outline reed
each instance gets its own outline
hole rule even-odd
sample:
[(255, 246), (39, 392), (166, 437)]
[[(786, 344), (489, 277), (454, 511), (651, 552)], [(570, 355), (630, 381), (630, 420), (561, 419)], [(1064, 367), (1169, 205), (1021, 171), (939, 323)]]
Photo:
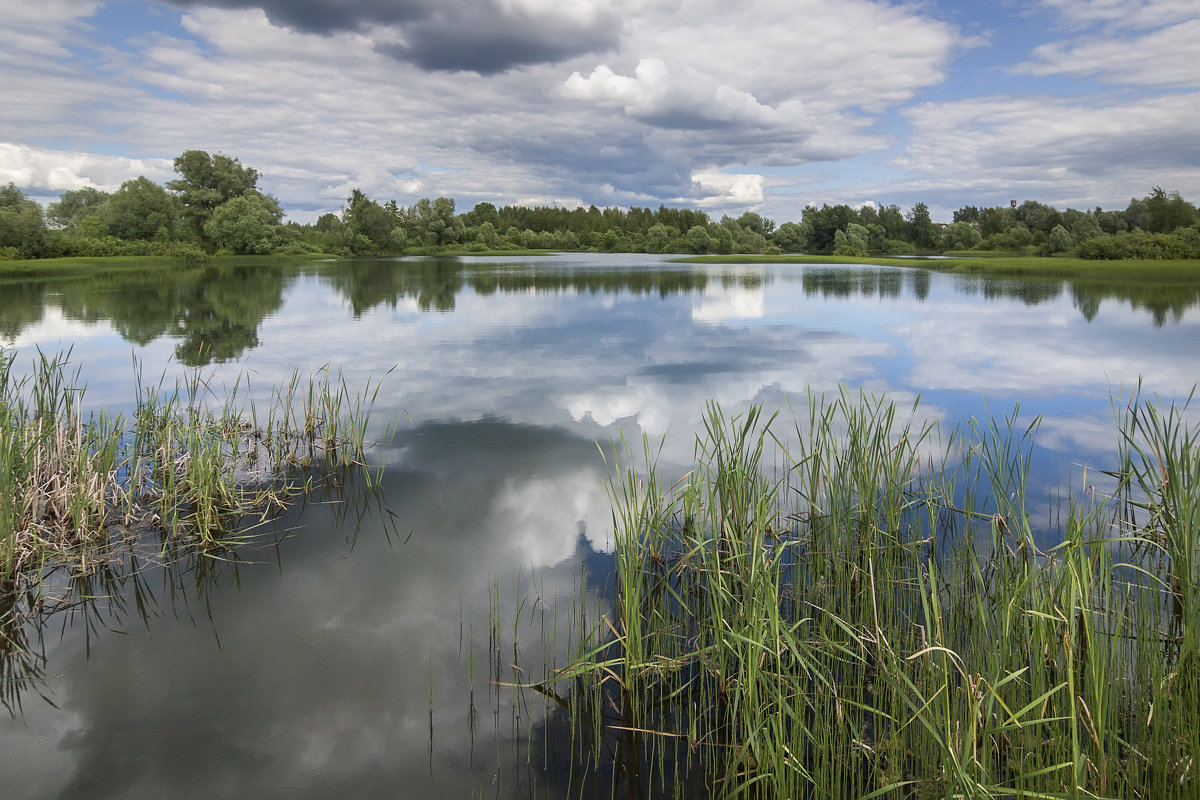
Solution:
[[(681, 792), (731, 798), (1194, 798), (1200, 789), (1200, 644), (1196, 614), (1200, 613), (1200, 426), (1188, 422), (1187, 404), (1165, 408), (1136, 396), (1119, 408), (1114, 433), (1121, 450), (1111, 497), (1089, 492), (1064, 500), (1055, 532), (1034, 531), (1026, 507), (1031, 450), (1038, 423), (1018, 427), (1015, 416), (973, 422), (946, 435), (882, 398), (842, 391), (835, 399), (809, 397), (808, 411), (786, 443), (758, 407), (732, 418), (712, 404), (687, 477), (667, 489), (648, 443), (613, 482), (617, 600), (573, 664), (552, 674), (539, 688), (570, 706), (582, 757), (594, 766), (605, 762), (626, 796), (672, 796)], [(617, 455), (627, 466), (637, 455), (622, 442)]]
[(0, 594), (13, 593), (23, 579), (35, 580), (48, 569), (63, 567), (83, 571), (106, 558), (110, 548), (136, 537), (157, 539), (163, 549), (180, 540), (211, 548), (229, 548), (243, 542), (255, 526), (284, 510), (291, 500), (319, 486), (345, 480), (348, 469), (361, 471), (368, 487), (378, 481), (378, 471), (366, 463), (366, 431), (371, 407), (379, 391), (379, 383), (353, 394), (343, 379), (327, 367), (305, 381), (295, 373), (286, 385), (273, 388), (271, 405), (263, 414), (252, 401), (248, 378), (240, 377), (232, 388), (214, 386), (212, 378), (197, 371), (172, 385), (145, 386), (135, 363), (137, 403), (129, 419), (100, 410), (84, 412), (85, 389), (70, 368), (69, 353), (52, 356), (39, 352), (27, 377), (16, 379), (12, 370), (13, 353), (0, 353), (0, 590)]

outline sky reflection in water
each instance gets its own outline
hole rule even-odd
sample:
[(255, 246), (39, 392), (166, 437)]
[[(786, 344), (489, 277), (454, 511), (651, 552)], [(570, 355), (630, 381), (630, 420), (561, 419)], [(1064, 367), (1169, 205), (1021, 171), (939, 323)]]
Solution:
[[(398, 433), (374, 452), (389, 464), (384, 491), (390, 512), (367, 515), (360, 528), (319, 503), (279, 524), (301, 526), (277, 548), (246, 554), (252, 565), (215, 564), (178, 603), (160, 580), (155, 615), (117, 614), (87, 637), (79, 621), (45, 639), (45, 690), (59, 709), (28, 695), (23, 718), (0, 720), (0, 770), (19, 797), (406, 796), (516, 796), (538, 786), (556, 797), (559, 778), (542, 770), (541, 705), (513, 714), (510, 688), (488, 695), (488, 619), (506, 628), (501, 678), (511, 682), (513, 620), (520, 620), (519, 658), (532, 665), (548, 647), (561, 665), (569, 654), (563, 620), (545, 616), (554, 597), (570, 597), (584, 564), (598, 582), (612, 535), (601, 447), (617, 437), (666, 436), (661, 461), (669, 474), (683, 472), (709, 398), (735, 414), (754, 402), (802, 411), (807, 391), (836, 392), (840, 384), (886, 393), (907, 407), (919, 393), (923, 414), (953, 422), (983, 412), (1044, 414), (1033, 481), (1048, 488), (1070, 479), (1080, 464), (1108, 466), (1115, 443), (1111, 395), (1145, 380), (1145, 392), (1182, 398), (1200, 378), (1200, 292), (956, 277), (916, 270), (806, 266), (689, 267), (640, 256), (557, 256), (517, 263), (481, 260), (321, 262), (299, 267), (213, 268), (197, 273), (19, 285), (0, 299), (0, 338), (20, 348), (16, 369), (26, 369), (36, 346), (49, 352), (70, 347), (92, 404), (128, 409), (135, 388), (131, 351), (151, 384), (199, 366), (216, 387), (248, 372), (255, 392), (330, 364), (355, 388), (387, 376), (372, 418), (379, 434), (391, 423)], [(478, 722), (472, 747), (469, 687), (473, 685)]]

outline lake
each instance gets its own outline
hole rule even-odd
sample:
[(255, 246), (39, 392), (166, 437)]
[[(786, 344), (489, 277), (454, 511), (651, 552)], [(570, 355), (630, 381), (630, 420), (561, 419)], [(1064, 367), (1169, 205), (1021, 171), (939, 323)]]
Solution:
[(538, 679), (543, 663), (565, 665), (576, 645), (567, 618), (581, 581), (599, 589), (591, 604), (603, 607), (605, 578), (612, 571), (612, 516), (605, 486), (613, 463), (612, 442), (651, 440), (665, 475), (686, 471), (709, 399), (736, 415), (755, 403), (784, 412), (776, 424), (784, 441), (811, 393), (878, 392), (949, 429), (974, 417), (1013, 415), (1022, 428), (1040, 415), (1031, 476), (1031, 517), (1049, 529), (1059, 493), (1113, 464), (1117, 441), (1113, 412), (1141, 381), (1143, 395), (1183, 401), (1200, 378), (1200, 287), (953, 276), (914, 268), (803, 265), (689, 266), (646, 255), (573, 254), (517, 260), (482, 258), (230, 263), (184, 270), (113, 270), (82, 278), (4, 283), (0, 289), (0, 343), (18, 350), (14, 371), (27, 371), (36, 352), (68, 352), (91, 405), (129, 411), (140, 380), (167, 385), (197, 369), (215, 393), (248, 377), (253, 395), (267, 400), (271, 387), (329, 366), (354, 390), (383, 381), (372, 412), (372, 456), (387, 467), (378, 495), (317, 496), (276, 520), (233, 560), (198, 559), (95, 579), (86, 589), (100, 599), (57, 611), (23, 630), (25, 653), (4, 649), (4, 690), (13, 714), (0, 714), (0, 772), (9, 798), (364, 797), (567, 797), (562, 720), (516, 684)]

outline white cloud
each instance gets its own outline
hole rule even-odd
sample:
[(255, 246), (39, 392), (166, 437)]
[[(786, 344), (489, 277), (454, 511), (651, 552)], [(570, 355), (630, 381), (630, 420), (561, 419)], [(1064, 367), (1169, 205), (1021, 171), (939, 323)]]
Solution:
[[(90, 184), (108, 187), (149, 169), (191, 148), (228, 153), (263, 172), (263, 188), (279, 196), (296, 220), (339, 208), (353, 188), (407, 205), (421, 196), (452, 195), (467, 209), (476, 202), (701, 206), (713, 210), (755, 208), (778, 219), (795, 219), (808, 195), (788, 194), (804, 181), (825, 195), (900, 202), (986, 188), (991, 196), (1090, 199), (1107, 205), (1157, 182), (1190, 194), (1196, 163), (1192, 96), (1152, 99), (1144, 96), (987, 98), (923, 104), (906, 110), (915, 136), (889, 173), (897, 183), (863, 185), (880, 174), (883, 153), (908, 133), (883, 115), (958, 75), (955, 58), (978, 39), (935, 17), (935, 6), (850, 0), (835, 5), (817, 0), (643, 0), (555, 2), (548, 0), (489, 0), (486, 20), (541, 19), (584, 38), (567, 48), (543, 30), (547, 51), (523, 67), (484, 75), (387, 55), (387, 47), (410, 47), (412, 11), (453, 39), (433, 5), (401, 9), (363, 0), (343, 10), (329, 2), (292, 5), (266, 0), (215, 0), (211, 5), (181, 0), (188, 12), (135, 35), (122, 35), (95, 2), (52, 1), (15, 5), (0, 33), (1, 170), (19, 184), (46, 192)], [(1054, 2), (1063, 19), (1098, 27), (1085, 38), (1066, 39), (1029, 54), (1021, 68), (1034, 81), (1065, 75), (1162, 87), (1192, 85), (1196, 15), (1172, 3), (1076, 3)], [(1125, 46), (1105, 24), (1134, 13), (1141, 34)], [(450, 2), (441, 9), (465, 26), (487, 22), (463, 15), (466, 3)], [(113, 159), (103, 174), (84, 154)]]
[(135, 159), (86, 153), (55, 151), (0, 141), (0, 184), (12, 182), (20, 186), (35, 187), (58, 193), (85, 187), (92, 187), (107, 191), (115, 191), (124, 181), (143, 175), (159, 182), (169, 180), (173, 175), (172, 161), (168, 159)]
[[(735, 320), (758, 319), (765, 315), (765, 289), (761, 283), (754, 288), (734, 288), (727, 290), (722, 287), (707, 287), (700, 298), (693, 304), (692, 321), (712, 324)], [(757, 276), (761, 282), (761, 271)]]
[(1145, 28), (1168, 24), (1197, 17), (1196, 4), (1191, 0), (1042, 0), (1043, 4), (1060, 12), (1067, 21), (1076, 25), (1089, 25), (1099, 23), (1115, 23), (1124, 28)]
[(1042, 45), (1033, 51), (1033, 59), (1017, 66), (1014, 71), (1040, 76), (1063, 74), (1079, 76), (1095, 76), (1113, 83), (1170, 87), (1200, 87), (1200, 77), (1195, 66), (1200, 62), (1200, 16), (1138, 37), (1117, 36), (1058, 41)]
[(1125, 97), (1099, 97), (1076, 100), (1048, 97), (993, 97), (917, 105), (904, 112), (912, 127), (911, 143), (896, 163), (919, 177), (908, 185), (927, 192), (961, 191), (1022, 198), (1035, 197), (1044, 202), (1074, 204), (1079, 207), (1112, 201), (1161, 183), (1189, 196), (1200, 193), (1200, 142), (1193, 134), (1200, 126), (1200, 105), (1191, 94), (1171, 94), (1135, 100)]
[(684, 203), (690, 201), (706, 209), (734, 207), (759, 206), (764, 200), (764, 183), (762, 175), (752, 174), (729, 174), (713, 170), (694, 173), (692, 179), (695, 190), (693, 198), (677, 198), (677, 202)]
[(562, 92), (566, 97), (594, 101), (601, 106), (621, 106), (629, 116), (668, 127), (701, 128), (734, 124), (768, 126), (780, 123), (779, 114), (775, 109), (762, 105), (751, 94), (717, 82), (711, 77), (690, 66), (672, 68), (659, 58), (640, 59), (632, 77), (617, 75), (606, 65), (600, 65), (586, 78), (576, 71), (564, 83)]

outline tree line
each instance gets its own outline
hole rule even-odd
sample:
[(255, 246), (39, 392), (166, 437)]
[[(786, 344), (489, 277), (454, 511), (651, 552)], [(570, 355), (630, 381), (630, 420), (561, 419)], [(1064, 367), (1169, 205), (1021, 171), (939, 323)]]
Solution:
[(0, 188), (0, 259), (66, 256), (164, 255), (198, 259), (212, 253), (377, 255), (455, 251), (478, 252), (533, 249), (696, 254), (759, 254), (804, 253), (856, 256), (976, 251), (986, 250), (1038, 255), (1073, 254), (1083, 258), (1200, 258), (1200, 210), (1177, 193), (1154, 187), (1146, 197), (1132, 199), (1124, 210), (1060, 210), (1032, 199), (999, 207), (965, 206), (954, 212), (951, 223), (935, 224), (925, 203), (918, 203), (906, 212), (896, 205), (827, 205), (806, 207), (800, 220), (779, 224), (754, 212), (714, 219), (703, 211), (684, 208), (582, 208), (501, 206), (484, 201), (459, 214), (451, 197), (425, 198), (406, 208), (391, 200), (381, 204), (355, 188), (339, 213), (326, 213), (310, 225), (287, 221), (278, 201), (258, 189), (259, 172), (230, 156), (189, 149), (172, 162), (178, 177), (160, 185), (142, 176), (128, 181), (111, 193), (88, 187), (66, 192), (44, 209), (12, 184)]

